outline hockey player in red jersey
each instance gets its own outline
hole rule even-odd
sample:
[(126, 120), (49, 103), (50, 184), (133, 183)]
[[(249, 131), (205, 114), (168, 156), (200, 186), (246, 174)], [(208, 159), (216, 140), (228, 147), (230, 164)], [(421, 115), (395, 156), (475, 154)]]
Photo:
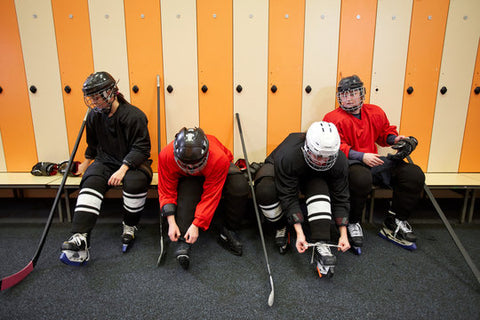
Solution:
[[(358, 76), (354, 75), (340, 79), (337, 89), (337, 99), (340, 107), (324, 116), (324, 121), (333, 122), (337, 126), (341, 139), (341, 144), (340, 148), (347, 156), (349, 160), (349, 176), (351, 203), (351, 209), (349, 217), (350, 222), (348, 229), (352, 244), (356, 248), (358, 254), (363, 243), (363, 233), (360, 223), (361, 214), (373, 185), (392, 188), (393, 192), (392, 204), (380, 232), (381, 236), (407, 249), (416, 249), (416, 236), (407, 220), (419, 201), (425, 179), (423, 172), (418, 166), (407, 163), (402, 160), (414, 150), (418, 142), (414, 137), (408, 137), (398, 134), (396, 127), (391, 125), (384, 111), (376, 105), (364, 103), (365, 89), (362, 82)], [(379, 156), (376, 144), (384, 147), (391, 146), (399, 151), (394, 155), (386, 157)]]
[(242, 255), (242, 245), (236, 233), (247, 207), (249, 189), (247, 181), (238, 168), (232, 163), (233, 157), (232, 153), (214, 136), (205, 134), (201, 128), (182, 128), (176, 135), (174, 140), (165, 147), (159, 154), (158, 174), (158, 192), (162, 216), (166, 217), (169, 225), (168, 234), (171, 241), (177, 243), (175, 254), (177, 260), (184, 269), (188, 269), (190, 262), (190, 253), (192, 245), (196, 242), (199, 236), (199, 229), (205, 231), (209, 228), (215, 212), (221, 200), (223, 209), (220, 211), (222, 224), (218, 240), (221, 245), (236, 255)]

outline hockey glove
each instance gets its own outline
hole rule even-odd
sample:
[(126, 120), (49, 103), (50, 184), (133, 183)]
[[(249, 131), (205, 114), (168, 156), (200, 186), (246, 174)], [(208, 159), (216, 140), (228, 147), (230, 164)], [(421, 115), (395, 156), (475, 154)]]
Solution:
[(54, 163), (48, 162), (39, 162), (33, 166), (31, 172), (32, 175), (39, 176), (51, 176), (57, 174), (58, 169), (58, 165)]
[[(73, 161), (70, 168), (68, 175), (69, 176), (78, 176), (77, 171), (78, 173), (78, 168), (81, 163), (78, 161)], [(64, 161), (59, 164), (58, 165), (58, 171), (63, 175), (67, 169), (68, 161), (69, 160), (65, 161)]]
[(413, 152), (418, 144), (418, 143), (417, 139), (412, 136), (406, 138), (401, 140), (391, 147), (396, 150), (397, 150), (397, 154), (388, 154), (387, 158), (391, 160), (402, 160)]

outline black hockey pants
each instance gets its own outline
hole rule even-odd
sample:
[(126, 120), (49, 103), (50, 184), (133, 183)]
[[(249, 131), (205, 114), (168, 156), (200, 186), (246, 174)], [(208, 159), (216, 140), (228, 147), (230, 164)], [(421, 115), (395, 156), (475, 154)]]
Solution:
[[(247, 209), (249, 189), (248, 183), (244, 176), (234, 164), (230, 164), (230, 169), (223, 187), (221, 199), (215, 215), (220, 214), (215, 219), (222, 225), (231, 230), (237, 230), (240, 226), (241, 222), (245, 215)], [(203, 193), (203, 185), (205, 178), (201, 176), (188, 176), (180, 179), (177, 188), (177, 206), (175, 219), (181, 234), (183, 236), (191, 225), (194, 219), (195, 210), (197, 205), (200, 201)]]
[[(108, 181), (111, 176), (119, 167), (108, 165), (98, 161), (94, 161), (87, 169), (82, 179), (73, 218), (72, 229), (72, 233), (90, 233), (94, 227), (99, 216), (104, 195), (111, 186), (108, 185)], [(130, 226), (136, 226), (140, 219), (146, 200), (148, 187), (151, 181), (151, 170), (149, 166), (143, 166), (142, 170), (138, 169), (131, 169), (127, 171), (122, 182), (123, 198), (123, 222)]]
[[(309, 224), (311, 235), (311, 241), (326, 241), (330, 240), (330, 226), (332, 219), (332, 214), (330, 201), (328, 184), (325, 180), (319, 177), (312, 177), (301, 181), (300, 190), (305, 196), (307, 211), (307, 220)], [(273, 165), (267, 162), (258, 172), (255, 181), (255, 193), (258, 204), (267, 221), (274, 223), (274, 226), (277, 230), (286, 225), (287, 221), (278, 197), (275, 186)]]
[(349, 218), (350, 223), (354, 223), (359, 222), (369, 194), (373, 185), (383, 187), (387, 187), (393, 189), (393, 195), (392, 204), (390, 210), (395, 213), (398, 219), (402, 220), (406, 220), (410, 217), (412, 212), (420, 199), (421, 194), (425, 180), (425, 176), (421, 169), (416, 165), (410, 164), (403, 161), (396, 161), (394, 162), (382, 157), (385, 163), (381, 166), (371, 168), (359, 163), (351, 164), (349, 170), (349, 176), (351, 207)]

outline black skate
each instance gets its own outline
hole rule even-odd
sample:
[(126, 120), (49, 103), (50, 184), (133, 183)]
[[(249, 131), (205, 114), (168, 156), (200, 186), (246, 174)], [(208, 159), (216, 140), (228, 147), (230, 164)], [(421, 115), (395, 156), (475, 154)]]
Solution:
[(355, 254), (360, 255), (362, 251), (361, 252), (361, 248), (363, 245), (363, 238), (364, 240), (363, 231), (361, 226), (359, 222), (355, 223), (352, 223), (348, 224), (347, 228), (349, 240), (351, 244), (352, 248), (352, 250)]
[(121, 237), (122, 239), (122, 252), (124, 253), (133, 245), (135, 237), (135, 231), (138, 229), (134, 226), (130, 226), (126, 225), (123, 221), (123, 232)]
[(243, 251), (243, 246), (235, 232), (226, 228), (227, 227), (223, 227), (219, 235), (218, 239), (218, 243), (223, 247), (235, 255), (240, 256), (242, 255)]
[(386, 218), (382, 228), (379, 233), (380, 237), (381, 237), (405, 249), (413, 251), (417, 249), (416, 242), (417, 238), (408, 222), (399, 220), (393, 216)]
[(191, 245), (187, 243), (186, 243), (184, 239), (179, 239), (177, 242), (177, 248), (175, 252), (175, 255), (177, 260), (182, 268), (186, 270), (189, 268), (190, 259), (190, 255)]
[(320, 278), (324, 277), (329, 278), (333, 277), (334, 273), (334, 269), (336, 264), (336, 257), (331, 253), (330, 246), (333, 246), (322, 242), (318, 242), (312, 245), (313, 249), (311, 263), (315, 262), (317, 271)]
[(275, 244), (279, 249), (280, 254), (285, 254), (287, 251), (289, 247), (290, 239), (290, 235), (288, 231), (286, 226), (283, 227), (283, 228), (276, 230), (275, 239)]
[(82, 266), (86, 264), (90, 258), (88, 245), (87, 244), (87, 233), (76, 233), (63, 243), (61, 247), (62, 252), (60, 258), (63, 263), (74, 266)]

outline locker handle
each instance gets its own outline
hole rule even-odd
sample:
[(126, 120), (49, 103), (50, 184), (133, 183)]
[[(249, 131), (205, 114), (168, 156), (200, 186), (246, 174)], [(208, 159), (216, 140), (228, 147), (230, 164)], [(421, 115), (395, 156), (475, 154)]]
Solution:
[(241, 85), (237, 85), (236, 90), (239, 94), (243, 89)]
[(277, 90), (276, 84), (275, 86), (274, 84), (271, 88), (272, 93), (275, 93)]
[(203, 93), (206, 93), (208, 91), (208, 87), (205, 85), (203, 85), (201, 89)]
[(0, 93), (4, 92), (3, 91), (3, 88), (0, 86)]
[(311, 86), (309, 85), (307, 85), (305, 89), (306, 93), (309, 94), (312, 90)]
[[(478, 86), (474, 89), (474, 92), (477, 96), (480, 92), (480, 86)], [(1, 94), (1, 90), (0, 92)]]
[(412, 86), (409, 86), (407, 89), (407, 92), (410, 96), (411, 92), (412, 94), (414, 90)]
[(64, 90), (68, 95), (71, 91), (71, 87), (67, 85), (64, 87)]
[(444, 86), (443, 86), (440, 91), (440, 92), (443, 96), (447, 91), (447, 88)]
[(35, 94), (37, 91), (37, 90), (36, 86), (32, 85), (33, 86), (30, 86), (29, 90), (33, 93)]
[(135, 94), (136, 93), (139, 91), (139, 87), (136, 85), (135, 84), (132, 88), (132, 90)]
[(170, 93), (173, 91), (173, 87), (170, 85), (168, 85), (167, 88), (167, 92)]

